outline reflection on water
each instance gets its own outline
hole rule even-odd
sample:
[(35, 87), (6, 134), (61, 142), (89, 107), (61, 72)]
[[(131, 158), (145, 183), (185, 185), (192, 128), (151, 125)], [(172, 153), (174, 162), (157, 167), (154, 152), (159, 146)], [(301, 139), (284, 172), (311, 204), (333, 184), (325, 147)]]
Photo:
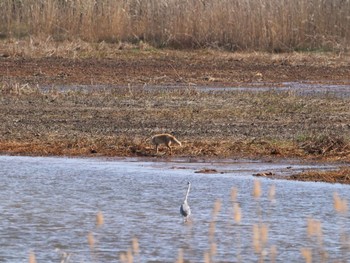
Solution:
[[(349, 213), (336, 214), (333, 207), (333, 193), (338, 192), (341, 197), (350, 200), (349, 186), (334, 184), (296, 182), (265, 179), (261, 177), (262, 196), (256, 200), (252, 195), (255, 178), (250, 175), (263, 170), (282, 170), (291, 164), (279, 164), (251, 162), (199, 163), (173, 162), (155, 162), (129, 159), (125, 160), (51, 158), (16, 157), (0, 156), (0, 262), (27, 262), (30, 251), (33, 251), (38, 262), (60, 262), (63, 252), (69, 254), (68, 262), (118, 262), (121, 254), (131, 248), (134, 236), (138, 239), (140, 254), (134, 258), (135, 262), (175, 262), (179, 249), (183, 250), (184, 259), (193, 262), (204, 262), (204, 253), (210, 250), (210, 243), (216, 243), (216, 253), (212, 259), (217, 262), (238, 262), (240, 257), (242, 262), (257, 262), (259, 258), (253, 247), (253, 225), (264, 223), (268, 229), (268, 240), (261, 250), (266, 262), (270, 261), (270, 248), (274, 245), (277, 249), (277, 262), (304, 262), (301, 248), (312, 248), (314, 261), (321, 260), (321, 252), (325, 251), (329, 254), (326, 262), (337, 259), (345, 262), (350, 256), (349, 240), (341, 240), (349, 237)], [(193, 214), (191, 223), (184, 224), (179, 212), (187, 187), (188, 179), (193, 183), (188, 200)], [(236, 224), (233, 217), (233, 204), (230, 196), (232, 187), (237, 188), (238, 193), (237, 200), (242, 210), (242, 221)], [(307, 236), (307, 218), (319, 219), (322, 229), (322, 235)], [(209, 240), (210, 225), (214, 202), (221, 199), (221, 208), (216, 219), (214, 238)], [(222, 174), (201, 174), (193, 172), (204, 167), (221, 169)], [(96, 227), (96, 213), (102, 211), (104, 218), (104, 225)], [(90, 251), (87, 235), (92, 232), (95, 242), (94, 249)], [(274, 200), (270, 199), (268, 193), (272, 185), (275, 185), (276, 193)], [(311, 166), (293, 165), (292, 169), (305, 169)]]

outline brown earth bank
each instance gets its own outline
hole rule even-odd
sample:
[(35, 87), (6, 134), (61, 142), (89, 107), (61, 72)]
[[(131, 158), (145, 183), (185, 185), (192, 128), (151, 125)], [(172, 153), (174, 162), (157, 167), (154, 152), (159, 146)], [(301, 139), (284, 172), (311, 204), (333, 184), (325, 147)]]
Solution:
[[(289, 92), (250, 92), (202, 91), (199, 86), (244, 86), (259, 83), (266, 85), (272, 82), (278, 86), (281, 82), (308, 81), (320, 83), (349, 84), (350, 60), (343, 54), (239, 54), (208, 50), (194, 51), (152, 50), (109, 50), (105, 55), (91, 52), (88, 56), (79, 48), (73, 57), (70, 52), (43, 54), (5, 51), (0, 59), (1, 98), (0, 103), (0, 151), (4, 154), (90, 156), (156, 156), (160, 158), (169, 154), (163, 147), (157, 156), (149, 139), (155, 133), (172, 133), (183, 143), (182, 147), (173, 146), (173, 156), (232, 158), (297, 158), (327, 161), (339, 161), (346, 164), (350, 161), (350, 96), (304, 96)], [(92, 85), (94, 89), (61, 90), (62, 86)], [(167, 86), (179, 86), (175, 89), (166, 89)], [(108, 85), (108, 90), (97, 85)], [(152, 90), (153, 85), (161, 86)], [(325, 176), (319, 176), (320, 180), (324, 180)]]

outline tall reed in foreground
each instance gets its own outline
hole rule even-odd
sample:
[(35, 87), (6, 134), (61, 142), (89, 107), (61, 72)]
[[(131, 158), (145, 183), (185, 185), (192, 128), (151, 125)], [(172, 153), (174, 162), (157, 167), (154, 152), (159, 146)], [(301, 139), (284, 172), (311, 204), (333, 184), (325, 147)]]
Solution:
[(227, 0), (217, 1), (195, 0), (164, 0), (160, 1), (152, 0), (105, 0), (101, 1), (89, 0), (82, 1), (76, 0), (63, 1), (59, 0), (38, 1), (34, 0), (7, 0), (0, 2), (0, 35), (19, 37), (33, 35), (48, 37), (52, 37), (58, 40), (79, 38), (89, 41), (98, 41), (117, 42), (121, 41), (134, 42), (145, 41), (157, 47), (166, 46), (182, 48), (195, 47), (221, 47), (232, 50), (244, 50), (248, 49), (274, 51), (314, 49), (327, 49), (346, 50), (350, 39), (350, 31), (348, 26), (350, 22), (350, 1), (335, 0), (331, 1), (317, 0), (294, 0), (290, 1), (268, 0), (239, 0), (235, 1)]
[(30, 252), (29, 254), (29, 258), (28, 262), (31, 263), (36, 263), (37, 262), (36, 259), (34, 252)]

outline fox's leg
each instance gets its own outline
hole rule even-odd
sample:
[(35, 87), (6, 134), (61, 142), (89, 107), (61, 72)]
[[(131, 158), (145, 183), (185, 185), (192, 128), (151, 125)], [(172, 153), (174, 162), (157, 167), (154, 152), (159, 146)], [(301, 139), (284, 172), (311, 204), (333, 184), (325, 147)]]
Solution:
[(170, 152), (170, 156), (172, 153), (172, 149), (170, 145), (171, 145), (171, 142), (167, 143), (166, 145)]
[(158, 146), (160, 145), (156, 144), (156, 152), (158, 155)]

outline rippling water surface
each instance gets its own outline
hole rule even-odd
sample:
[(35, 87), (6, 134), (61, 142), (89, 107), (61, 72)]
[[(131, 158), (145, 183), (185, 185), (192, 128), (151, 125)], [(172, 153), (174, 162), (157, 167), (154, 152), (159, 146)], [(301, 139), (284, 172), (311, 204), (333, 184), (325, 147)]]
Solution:
[[(178, 250), (182, 249), (185, 260), (192, 262), (202, 262), (212, 242), (216, 244), (216, 253), (212, 259), (217, 262), (247, 262), (257, 262), (259, 258), (253, 247), (253, 224), (265, 223), (268, 229), (268, 242), (264, 246), (263, 254), (266, 262), (270, 262), (269, 248), (274, 245), (277, 249), (277, 262), (304, 262), (300, 249), (312, 248), (315, 262), (322, 259), (320, 255), (322, 251), (327, 252), (328, 258), (325, 262), (331, 262), (337, 259), (343, 262), (350, 258), (349, 238), (350, 220), (349, 214), (336, 214), (333, 207), (333, 193), (338, 192), (341, 197), (350, 200), (349, 186), (334, 184), (297, 182), (259, 178), (262, 189), (262, 196), (255, 200), (252, 194), (255, 177), (250, 175), (264, 170), (284, 172), (313, 168), (311, 166), (286, 163), (270, 163), (229, 161), (220, 163), (189, 162), (185, 160), (177, 160), (171, 162), (130, 159), (121, 160), (20, 157), (0, 156), (0, 262), (27, 262), (31, 250), (35, 255), (38, 262), (96, 262), (118, 262), (121, 254), (131, 248), (133, 237), (138, 239), (140, 253), (134, 257), (134, 262), (175, 262), (178, 256)], [(179, 210), (185, 194), (187, 181), (191, 181), (192, 185), (189, 200), (193, 215), (190, 223), (183, 223)], [(308, 217), (321, 221), (322, 235), (318, 241), (316, 237), (307, 237), (307, 221)], [(237, 201), (241, 207), (242, 219), (238, 225), (233, 219), (233, 205), (230, 195), (232, 187), (236, 187), (238, 191)], [(212, 213), (215, 200), (221, 200), (221, 209), (215, 221), (215, 235), (213, 241), (209, 240), (210, 221), (214, 221)], [(203, 168), (214, 168), (222, 172), (217, 174), (203, 174), (194, 172)], [(105, 223), (100, 227), (96, 227), (96, 213), (102, 211)], [(95, 242), (94, 249), (89, 248), (87, 234), (92, 232)], [(275, 186), (276, 191), (275, 200), (270, 200), (268, 193), (271, 186)]]

